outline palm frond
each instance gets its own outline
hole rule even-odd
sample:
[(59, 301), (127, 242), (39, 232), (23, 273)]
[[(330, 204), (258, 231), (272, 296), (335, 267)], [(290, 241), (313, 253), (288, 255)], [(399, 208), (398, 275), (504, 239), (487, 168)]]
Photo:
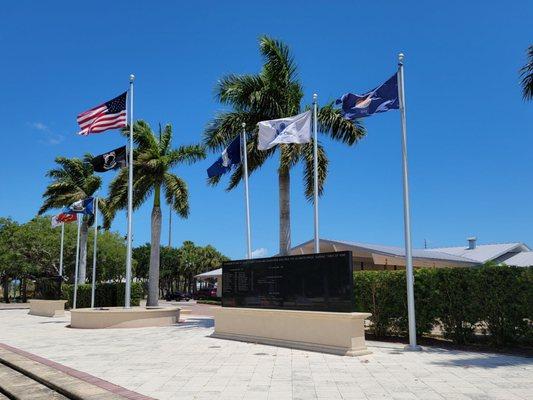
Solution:
[(164, 179), (164, 186), (166, 202), (183, 218), (187, 218), (189, 214), (188, 191), (187, 185), (185, 181), (175, 175), (170, 173), (166, 173)]
[[(314, 196), (314, 156), (313, 141), (302, 145), (302, 157), (304, 161), (304, 171), (305, 193), (307, 200), (312, 201)], [(324, 184), (327, 178), (329, 162), (325, 151), (322, 145), (319, 142), (317, 146), (318, 170), (318, 193), (320, 197), (324, 189)]]
[[(133, 139), (135, 144), (140, 148), (151, 148), (158, 147), (158, 141), (152, 131), (150, 125), (146, 121), (142, 120), (138, 120), (134, 122), (133, 129)], [(122, 129), (122, 135), (128, 137), (129, 135), (130, 129), (129, 125)]]
[(280, 41), (263, 35), (260, 39), (260, 51), (265, 60), (265, 63), (263, 72), (267, 75), (269, 79), (276, 80), (280, 80), (286, 82), (293, 81), (296, 77), (296, 66), (293, 58), (287, 45)]
[(59, 167), (48, 171), (46, 175), (53, 180), (47, 187), (43, 195), (43, 204), (39, 210), (39, 215), (53, 208), (62, 208), (69, 205), (74, 202), (93, 195), (101, 187), (101, 178), (95, 175), (91, 164), (85, 161), (93, 157), (87, 153), (83, 160), (75, 158), (57, 157), (55, 160)]
[(220, 113), (209, 123), (204, 132), (203, 137), (203, 143), (209, 150), (216, 151), (220, 151), (226, 147), (236, 136), (242, 132), (242, 125), (243, 121), (247, 126), (255, 126), (257, 123), (256, 116), (250, 113), (238, 111)]
[(297, 164), (300, 159), (301, 145), (293, 144), (283, 144), (279, 145), (280, 150), (280, 159), (279, 172), (288, 172), (293, 166)]
[(520, 72), (521, 82), (523, 97), (526, 100), (533, 100), (533, 45), (528, 47), (527, 54), (527, 63), (521, 68)]
[(167, 124), (161, 132), (160, 130), (159, 151), (160, 155), (164, 155), (168, 153), (169, 149), (172, 139), (172, 128), (171, 124)]
[(353, 122), (344, 118), (342, 115), (340, 110), (333, 107), (333, 103), (331, 103), (318, 110), (318, 130), (322, 133), (329, 135), (333, 139), (349, 145), (353, 145), (366, 135), (365, 129), (358, 119), (354, 122)]
[(187, 146), (181, 146), (176, 149), (169, 152), (168, 157), (168, 163), (170, 167), (171, 167), (179, 163), (184, 163), (191, 164), (206, 158), (206, 154), (205, 150), (203, 146), (197, 145), (191, 145)]
[[(270, 149), (265, 151), (258, 150), (258, 135), (252, 135), (247, 141), (248, 174), (250, 175), (256, 170), (262, 167), (268, 158), (274, 155), (276, 151), (276, 147)], [(230, 180), (226, 190), (231, 190), (235, 188), (243, 178), (243, 169), (241, 164), (235, 169), (230, 178)]]
[(230, 74), (220, 79), (215, 88), (215, 97), (223, 104), (229, 104), (242, 111), (249, 111), (253, 104), (257, 102), (257, 98), (261, 92), (265, 87), (265, 83), (260, 75), (242, 75)]

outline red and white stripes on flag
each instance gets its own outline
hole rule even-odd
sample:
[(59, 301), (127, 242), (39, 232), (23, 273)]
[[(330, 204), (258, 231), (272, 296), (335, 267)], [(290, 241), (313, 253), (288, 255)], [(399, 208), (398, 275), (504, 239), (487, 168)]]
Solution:
[(78, 115), (77, 122), (80, 127), (80, 132), (77, 133), (84, 136), (95, 133), (100, 133), (110, 129), (122, 128), (126, 126), (126, 106), (127, 92), (124, 93), (113, 99)]

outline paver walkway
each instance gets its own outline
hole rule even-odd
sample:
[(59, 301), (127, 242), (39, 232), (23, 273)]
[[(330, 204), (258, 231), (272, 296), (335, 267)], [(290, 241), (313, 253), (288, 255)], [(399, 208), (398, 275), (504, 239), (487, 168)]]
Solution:
[(236, 399), (257, 400), (321, 399), (326, 400), (349, 399), (499, 399), (504, 400), (533, 399), (533, 359), (495, 354), (453, 351), (435, 348), (418, 353), (402, 352), (402, 345), (370, 341), (371, 355), (353, 358), (210, 338), (213, 322), (210, 318), (192, 317), (186, 323), (164, 328), (81, 330), (67, 328), (69, 317), (54, 319), (26, 315), (28, 310), (5, 310), (0, 313), (0, 341), (103, 379), (137, 392), (160, 399)]

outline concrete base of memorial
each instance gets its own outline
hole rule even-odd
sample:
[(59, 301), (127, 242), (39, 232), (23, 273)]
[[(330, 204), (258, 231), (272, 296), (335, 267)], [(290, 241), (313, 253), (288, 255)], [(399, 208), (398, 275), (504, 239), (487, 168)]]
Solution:
[(41, 300), (33, 299), (29, 300), (30, 306), (30, 310), (28, 314), (32, 315), (48, 317), (61, 317), (65, 315), (65, 305), (68, 300)]
[(133, 328), (148, 327), (167, 326), (175, 324), (179, 322), (180, 308), (176, 307), (153, 307), (155, 308), (133, 307), (128, 309), (120, 307), (111, 307), (107, 308), (84, 308), (71, 310), (71, 328), (91, 329), (114, 328)]
[(215, 321), (215, 330), (211, 337), (272, 345), (349, 356), (358, 356), (372, 353), (366, 347), (364, 332), (364, 320), (369, 317), (371, 313), (347, 313), (287, 310), (220, 307), (213, 310)]

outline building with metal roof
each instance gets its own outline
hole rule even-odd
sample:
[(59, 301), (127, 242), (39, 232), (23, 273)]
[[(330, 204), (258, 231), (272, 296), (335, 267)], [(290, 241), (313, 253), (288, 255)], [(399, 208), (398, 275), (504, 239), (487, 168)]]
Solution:
[[(533, 266), (533, 254), (528, 246), (523, 243), (477, 244), (476, 238), (468, 238), (468, 245), (453, 247), (413, 249), (413, 267), (437, 268), (446, 267), (476, 267), (488, 262), (501, 264), (516, 265), (511, 262), (520, 261), (522, 266), (530, 260)], [(405, 265), (405, 249), (401, 247), (388, 246), (355, 242), (320, 239), (320, 252), (352, 251), (354, 264), (354, 270), (361, 270), (376, 269), (380, 270), (389, 269), (403, 269)], [(291, 251), (292, 255), (313, 253), (313, 241), (311, 240), (294, 247)], [(519, 255), (523, 253), (532, 253), (529, 257)]]
[[(533, 252), (525, 243), (478, 244), (476, 238), (472, 237), (467, 239), (465, 246), (435, 248), (413, 249), (413, 265), (417, 268), (469, 267), (477, 267), (489, 262), (523, 267), (533, 265)], [(320, 239), (320, 252), (352, 251), (354, 270), (393, 270), (405, 268), (405, 249), (400, 247), (325, 239)], [(314, 254), (314, 241), (310, 240), (291, 248), (291, 255)], [(222, 276), (222, 268), (195, 276), (199, 279), (216, 278)]]

